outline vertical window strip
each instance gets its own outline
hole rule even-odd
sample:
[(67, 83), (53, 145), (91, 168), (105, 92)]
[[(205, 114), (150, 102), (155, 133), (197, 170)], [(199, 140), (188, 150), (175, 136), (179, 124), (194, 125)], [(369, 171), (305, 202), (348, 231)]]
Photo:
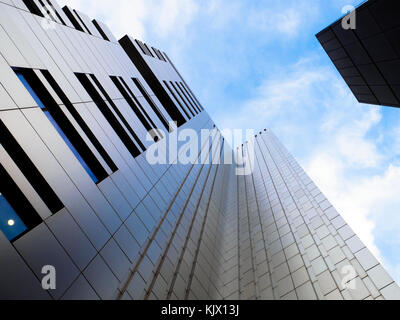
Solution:
[(125, 99), (139, 120), (148, 132), (151, 132), (152, 135), (154, 140), (157, 141), (161, 138), (154, 134), (156, 129), (156, 127), (151, 125), (144, 115), (139, 109), (137, 104), (134, 101), (132, 97), (124, 87), (119, 78), (112, 76), (111, 79), (114, 83)]
[(59, 107), (53, 97), (49, 93), (45, 87), (40, 81), (33, 70), (25, 69), (16, 69), (15, 71), (18, 77), (38, 105), (42, 110), (48, 119), (85, 170), (95, 183), (104, 180), (108, 175), (107, 173), (71, 123)]
[(75, 28), (76, 29), (79, 31), (84, 32), (83, 28), (82, 27), (79, 23), (78, 21), (69, 7), (66, 6), (62, 8), (62, 9)]
[(153, 110), (159, 118), (161, 122), (162, 122), (166, 129), (169, 129), (169, 125), (168, 122), (155, 103), (142, 85), (139, 79), (135, 78), (132, 78), (132, 79), (136, 86), (143, 96)]
[(61, 201), (30, 159), (20, 146), (16, 140), (0, 119), (0, 142), (4, 149), (8, 154), (25, 177), (35, 190), (39, 196), (53, 214), (59, 212), (64, 206)]
[(23, 2), (28, 9), (31, 13), (39, 16), (44, 17), (43, 13), (42, 12), (39, 7), (38, 7), (34, 1), (30, 0), (23, 0)]
[(164, 80), (163, 82), (166, 87), (175, 100), (183, 111), (189, 120), (192, 118), (188, 113), (185, 108), (182, 104), (178, 98), (172, 90), (170, 86), (168, 85), (167, 81)]
[(88, 126), (79, 113), (67, 97), (61, 88), (57, 83), (50, 73), (46, 70), (41, 70), (41, 73), (47, 81), (50, 86), (54, 90), (55, 94), (59, 97), (61, 101), (86, 135), (97, 151), (106, 163), (113, 173), (119, 170), (107, 152)]
[(154, 127), (152, 128), (157, 128), (157, 127), (150, 116), (148, 114), (145, 109), (137, 98), (132, 91), (131, 88), (130, 88), (122, 77), (119, 77), (119, 79), (131, 96), (147, 119), (151, 124)]
[(147, 120), (144, 116), (139, 110), (138, 107), (133, 100), (126, 90), (123, 86), (118, 78), (114, 76), (110, 77), (113, 82), (124, 98), (130, 106), (132, 110), (141, 122), (148, 132), (149, 131), (153, 129)]
[(80, 73), (75, 73), (76, 76), (82, 85), (86, 90), (93, 101), (96, 104), (100, 111), (107, 120), (116, 133), (118, 135), (122, 142), (134, 158), (140, 155), (140, 151), (129, 135), (109, 107), (102, 98), (98, 90), (90, 80), (88, 75)]
[(49, 17), (52, 21), (57, 22), (58, 22), (53, 15), (51, 11), (42, 0), (38, 0), (40, 4), (42, 7), (42, 12), (44, 12), (44, 16), (47, 17)]
[(110, 40), (100, 25), (96, 20), (93, 20), (93, 24), (96, 28), (103, 38), (105, 40), (110, 42)]
[(144, 44), (143, 42), (144, 48), (145, 46), (147, 53), (148, 51), (148, 55), (151, 55), (149, 56), (154, 57), (153, 53), (151, 51), (145, 42)]
[(183, 89), (181, 87), (179, 83), (179, 82), (176, 81), (175, 83), (177, 87), (184, 96), (189, 103), (192, 108), (193, 111), (197, 114), (198, 112), (197, 107), (193, 104), (191, 100), (187, 95)]
[(143, 54), (147, 55), (147, 53), (141, 41), (140, 41), (136, 39), (135, 41), (141, 50)]
[(82, 18), (80, 16), (76, 10), (73, 10), (73, 12), (74, 12), (76, 16), (79, 20), (83, 26), (90, 35), (92, 35), (92, 34), (87, 26), (84, 22)]
[(17, 186), (3, 166), (0, 163), (0, 213), (1, 211), (0, 220), (0, 229), (9, 241), (14, 242), (28, 232), (43, 222), (39, 215), (32, 206), (23, 193)]
[(115, 113), (116, 113), (120, 120), (124, 125), (135, 141), (143, 151), (146, 151), (146, 147), (143, 144), (130, 125), (121, 112), (102, 85), (100, 83), (96, 77), (92, 74), (90, 76), (91, 79), (94, 83), (98, 90), (102, 93), (106, 100), (110, 105)]
[(198, 106), (196, 102), (190, 94), (182, 82), (178, 83), (180, 82), (177, 82), (179, 86), (179, 83), (182, 88), (183, 88), (187, 95), (191, 100), (196, 107), (196, 110), (199, 112), (201, 112), (201, 108)]
[(189, 110), (193, 117), (194, 115), (195, 117), (195, 113), (192, 109), (188, 104), (188, 103), (182, 96), (180, 92), (176, 87), (174, 83), (171, 80), (170, 82), (171, 86), (173, 87), (175, 91), (181, 99), (186, 106), (188, 110)]
[(65, 27), (66, 25), (66, 23), (65, 22), (59, 13), (51, 2), (50, 0), (47, 0), (47, 2), (54, 12), (60, 21)]

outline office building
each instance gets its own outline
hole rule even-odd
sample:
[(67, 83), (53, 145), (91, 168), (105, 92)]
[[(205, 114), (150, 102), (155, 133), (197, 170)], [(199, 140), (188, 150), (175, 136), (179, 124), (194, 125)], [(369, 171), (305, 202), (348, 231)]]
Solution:
[[(105, 24), (69, 7), (62, 8), (53, 0), (0, 0), (0, 231), (0, 299), (329, 299), (399, 299), (400, 289), (270, 130), (260, 131), (255, 138), (237, 149), (231, 149), (193, 92), (165, 53), (142, 42), (127, 36), (118, 41)], [(237, 175), (235, 164), (188, 163), (172, 162), (149, 165), (146, 155), (154, 145), (187, 128), (199, 132), (209, 128), (209, 139), (217, 144), (202, 143), (199, 154), (216, 160), (226, 152), (241, 154), (250, 160), (254, 144), (254, 159), (245, 175)], [(177, 125), (169, 132), (171, 121)]]
[(355, 9), (355, 29), (342, 27), (342, 18), (317, 34), (317, 38), (339, 72), (359, 102), (369, 104), (396, 107), (400, 107), (400, 2), (396, 0), (368, 0)]

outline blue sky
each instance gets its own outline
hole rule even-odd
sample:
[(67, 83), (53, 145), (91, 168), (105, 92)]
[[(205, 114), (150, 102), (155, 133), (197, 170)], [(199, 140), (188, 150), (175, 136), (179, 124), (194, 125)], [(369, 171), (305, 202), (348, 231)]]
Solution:
[(272, 129), (365, 243), (379, 258), (395, 279), (400, 281), (400, 110), (359, 104), (355, 99), (316, 40), (315, 34), (340, 17), (344, 6), (360, 4), (359, 0), (161, 0), (64, 0), (59, 0), (60, 4), (67, 4), (107, 23), (118, 37), (129, 34), (167, 52), (202, 103), (220, 128), (252, 128), (259, 130), (267, 127)]

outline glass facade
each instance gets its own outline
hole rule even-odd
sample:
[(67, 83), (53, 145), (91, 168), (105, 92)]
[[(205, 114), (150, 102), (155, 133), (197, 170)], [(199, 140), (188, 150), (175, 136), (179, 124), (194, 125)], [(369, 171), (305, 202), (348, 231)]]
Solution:
[(32, 88), (25, 78), (21, 73), (17, 71), (16, 73), (18, 77), (24, 86), (28, 91), (39, 107), (44, 113), (50, 122), (57, 131), (69, 148), (80, 163), (93, 181), (95, 184), (99, 181), (87, 164), (63, 131), (57, 123), (46, 106), (43, 103)]
[(343, 29), (342, 24), (342, 18), (317, 34), (317, 38), (348, 86), (359, 102), (363, 103), (396, 107), (400, 107), (400, 21), (399, 17), (400, 7), (399, 1), (393, 0), (370, 0), (362, 3), (355, 11), (355, 28)]
[(0, 222), (0, 229), (4, 234), (7, 238), (10, 242), (23, 233), (28, 229), (10, 204), (7, 200), (4, 195), (0, 193), (0, 211), (1, 215)]
[[(235, 164), (211, 164), (226, 153), (252, 156), (252, 141), (232, 150), (196, 97), (165, 53), (128, 36), (118, 41), (104, 24), (70, 8), (62, 9), (52, 0), (52, 17), (39, 17), (36, 6), (24, 6), (25, 1), (0, 3), (0, 37), (3, 41), (0, 50), (0, 128), (1, 132), (0, 169), (7, 173), (8, 186), (0, 191), (0, 299), (109, 300), (172, 299), (314, 300), (367, 300), (400, 299), (400, 288), (270, 130), (261, 131), (254, 139), (254, 161), (238, 176)], [(185, 163), (177, 160), (188, 151), (181, 148), (186, 142), (178, 141), (178, 153), (170, 152), (171, 145), (164, 144), (167, 135), (177, 138), (186, 129), (193, 129), (200, 137), (205, 129), (212, 146), (200, 138), (194, 158), (211, 160)], [(41, 282), (43, 265), (56, 268), (57, 286), (55, 290), (43, 290)], [(166, 156), (169, 161), (151, 165), (147, 157), (155, 145), (160, 156)], [(148, 128), (158, 129), (148, 138)], [(167, 128), (174, 121), (178, 127)]]

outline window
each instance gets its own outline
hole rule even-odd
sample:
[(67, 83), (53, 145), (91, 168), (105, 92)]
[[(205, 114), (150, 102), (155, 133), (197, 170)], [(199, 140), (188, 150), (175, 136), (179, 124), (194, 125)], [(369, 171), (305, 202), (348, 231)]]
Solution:
[(28, 231), (39, 225), (43, 221), (14, 182), (1, 164), (0, 165), (0, 229), (9, 241), (14, 241), (16, 240)]
[(193, 110), (189, 105), (187, 100), (184, 99), (181, 93), (177, 88), (173, 82), (171, 80), (170, 82), (171, 86), (173, 87), (175, 91), (179, 96), (186, 106), (187, 108), (193, 116), (195, 116), (195, 112)]
[(197, 106), (193, 105), (193, 104), (190, 99), (182, 88), (178, 82), (175, 82), (176, 86), (180, 91), (186, 99), (187, 103), (188, 101), (190, 105), (191, 106), (193, 111), (197, 114), (198, 112)]
[(92, 34), (89, 29), (84, 22), (81, 17), (76, 10), (73, 10), (76, 16), (79, 20), (83, 26), (90, 35), (92, 35)]
[[(128, 150), (135, 158), (141, 154), (141, 151), (133, 141), (135, 141), (144, 152), (146, 149), (131, 127), (100, 83), (94, 75), (88, 75), (80, 73), (75, 73), (78, 79), (86, 90), (94, 102), (120, 138)], [(110, 105), (114, 112), (112, 112), (108, 104)], [(102, 94), (105, 98), (103, 100)]]
[(42, 12), (44, 12), (45, 17), (49, 18), (55, 22), (57, 22), (52, 13), (46, 6), (44, 2), (42, 0), (38, 0), (40, 4), (42, 7)]
[(135, 78), (132, 78), (132, 79), (136, 86), (143, 96), (163, 124), (167, 129), (169, 128), (169, 124), (167, 120), (166, 120), (164, 116), (156, 105), (155, 103), (146, 90), (142, 85), (139, 79)]
[(23, 0), (23, 1), (25, 5), (31, 13), (39, 16), (44, 17), (43, 13), (42, 13), (40, 8), (38, 7), (34, 1), (30, 0)]
[(161, 51), (153, 47), (152, 48), (153, 50), (156, 54), (159, 59), (165, 62), (167, 62), (161, 52)]
[(53, 5), (50, 0), (47, 0), (47, 2), (54, 12), (62, 24), (66, 26), (66, 25), (65, 21), (64, 21), (59, 13)]
[(195, 109), (199, 112), (201, 112), (201, 109), (200, 108), (194, 100), (193, 98), (187, 90), (183, 83), (178, 83), (177, 81), (177, 85), (181, 87), (184, 91), (185, 92), (187, 97), (192, 101), (194, 106), (195, 106)]
[(109, 41), (110, 41), (110, 40), (106, 34), (105, 32), (100, 25), (98, 21), (94, 20), (93, 19), (93, 23), (96, 28), (103, 38), (104, 40)]
[(151, 56), (150, 55), (150, 54), (147, 50), (147, 49), (144, 44), (145, 43), (140, 42), (142, 41), (136, 40), (135, 41), (140, 48), (143, 53), (143, 54)]
[(147, 50), (148, 54), (152, 57), (154, 57), (153, 53), (151, 51), (145, 42), (144, 45)]
[(1, 120), (0, 121), (0, 142), (4, 149), (13, 160), (22, 173), (32, 186), (49, 209), (53, 214), (59, 212), (64, 206), (63, 204), (43, 177), (33, 163), (20, 146)]
[[(148, 102), (155, 113), (160, 119), (166, 129), (170, 129), (168, 121), (175, 121), (178, 127), (180, 127), (186, 123), (187, 119), (177, 104), (173, 99), (161, 82), (154, 73), (151, 67), (147, 64), (145, 59), (139, 48), (139, 44), (134, 44), (133, 40), (130, 37), (126, 36), (118, 41), (131, 60), (137, 67), (147, 84), (151, 89), (150, 96), (146, 91), (145, 87), (140, 82), (139, 78), (131, 78), (141, 93)], [(153, 96), (157, 98), (156, 102), (160, 102), (159, 108), (154, 102), (152, 98)], [(164, 117), (164, 111), (166, 112)]]
[[(138, 118), (146, 129), (148, 131), (157, 130), (156, 126), (145, 110), (135, 96), (122, 77), (111, 76), (110, 78), (114, 83), (122, 95)], [(160, 137), (154, 135), (153, 139), (157, 142)]]
[(175, 100), (179, 105), (184, 112), (185, 114), (188, 118), (189, 119), (191, 119), (191, 117), (181, 103), (178, 98), (173, 91), (167, 82), (167, 81), (164, 80), (163, 82), (165, 86), (166, 86), (168, 90)]
[(151, 47), (151, 48), (159, 60), (163, 60), (162, 59), (157, 51), (158, 50), (153, 47)]
[(66, 6), (62, 8), (62, 9), (73, 25), (78, 31), (84, 32), (83, 28), (82, 27), (74, 15), (74, 13)]
[(94, 182), (97, 183), (105, 179), (108, 175), (104, 168), (101, 165), (74, 127), (58, 106), (56, 102), (40, 81), (33, 70), (27, 69), (14, 69), (18, 77), (38, 105), (42, 110), (50, 122), (62, 138), (66, 144)]
[(93, 133), (86, 123), (82, 118), (76, 108), (72, 104), (63, 91), (52, 76), (47, 70), (40, 70), (41, 73), (57, 95), (70, 113), (93, 145), (109, 167), (114, 174), (118, 169), (114, 162)]

